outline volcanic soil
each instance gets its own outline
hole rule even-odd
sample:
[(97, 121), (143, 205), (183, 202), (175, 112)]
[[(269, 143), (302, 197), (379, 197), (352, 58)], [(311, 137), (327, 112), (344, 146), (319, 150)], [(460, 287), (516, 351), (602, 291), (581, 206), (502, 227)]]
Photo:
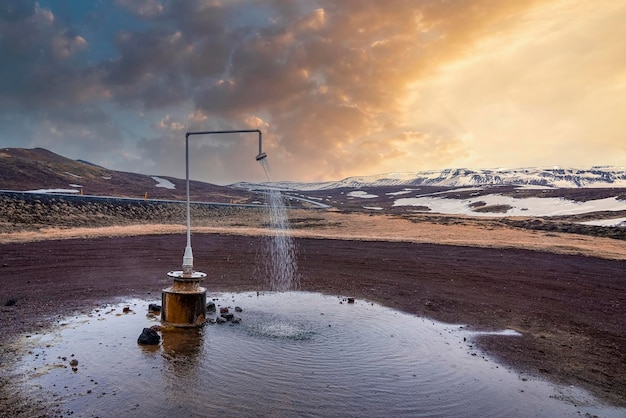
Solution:
[[(523, 336), (483, 336), (478, 339), (478, 347), (521, 372), (563, 384), (581, 386), (611, 405), (626, 407), (626, 251), (622, 240), (563, 234), (546, 234), (466, 221), (445, 224), (384, 217), (303, 211), (293, 217), (302, 290), (366, 299), (413, 314), (477, 329), (514, 329)], [(88, 312), (103, 303), (133, 297), (159, 301), (161, 289), (171, 284), (165, 273), (180, 268), (185, 241), (183, 225), (139, 225), (93, 229), (43, 229), (36, 231), (11, 231), (0, 236), (0, 361), (4, 369), (18, 353), (14, 343), (20, 334), (41, 332), (61, 316)], [(196, 269), (209, 273), (204, 285), (209, 292), (263, 290), (266, 285), (256, 266), (263, 238), (261, 231), (235, 222), (231, 225), (201, 225), (192, 232)], [(0, 410), (20, 412), (27, 406), (8, 390), (11, 377), (2, 372), (0, 384)]]

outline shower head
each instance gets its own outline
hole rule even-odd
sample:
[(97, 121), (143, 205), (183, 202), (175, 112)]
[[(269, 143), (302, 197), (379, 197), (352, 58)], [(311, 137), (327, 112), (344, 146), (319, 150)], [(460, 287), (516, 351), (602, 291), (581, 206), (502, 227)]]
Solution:
[(256, 157), (256, 160), (259, 161), (264, 159), (267, 158), (267, 154), (263, 152), (259, 153)]

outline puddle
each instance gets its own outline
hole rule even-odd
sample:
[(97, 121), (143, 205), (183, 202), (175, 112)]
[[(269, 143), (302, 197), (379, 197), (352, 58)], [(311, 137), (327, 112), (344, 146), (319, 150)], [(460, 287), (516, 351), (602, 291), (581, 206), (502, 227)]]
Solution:
[[(587, 394), (574, 388), (559, 388), (545, 382), (521, 377), (472, 348), (472, 333), (461, 326), (444, 324), (402, 313), (365, 301), (349, 303), (345, 299), (306, 292), (269, 293), (218, 294), (217, 307), (241, 307), (243, 311), (235, 314), (242, 322), (208, 325), (201, 329), (163, 332), (160, 346), (139, 346), (136, 341), (143, 328), (158, 324), (158, 320), (147, 316), (148, 301), (136, 300), (98, 310), (87, 316), (75, 317), (46, 334), (33, 335), (26, 339), (29, 350), (17, 363), (14, 371), (22, 376), (21, 391), (33, 399), (51, 399), (51, 408), (76, 416), (258, 416), (521, 416), (569, 416), (588, 413), (603, 416), (623, 416), (625, 411), (600, 406)], [(502, 338), (517, 338), (514, 332), (504, 330)]]

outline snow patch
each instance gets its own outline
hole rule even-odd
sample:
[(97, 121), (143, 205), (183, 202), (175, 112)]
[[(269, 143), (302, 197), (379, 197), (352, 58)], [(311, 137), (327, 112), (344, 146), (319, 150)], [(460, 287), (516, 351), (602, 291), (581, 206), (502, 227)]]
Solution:
[(420, 194), (416, 195), (416, 197), (423, 197), (441, 195), (447, 195), (458, 192), (477, 191), (481, 191), (485, 189), (481, 187), (460, 187), (462, 188), (458, 188), (452, 189), (436, 192)]
[(374, 210), (379, 211), (384, 209), (381, 207), (377, 207), (365, 206), (362, 208), (370, 210)]
[(389, 196), (394, 196), (403, 195), (411, 193), (412, 190), (403, 189), (405, 190), (394, 192), (390, 192), (385, 194)]
[[(472, 216), (492, 217), (513, 216), (551, 216), (570, 215), (601, 211), (619, 211), (626, 210), (626, 202), (614, 197), (583, 202), (579, 202), (558, 198), (515, 198), (496, 194), (476, 197), (468, 199), (450, 199), (434, 197), (401, 198), (394, 201), (393, 206), (422, 206), (429, 207), (432, 212), (447, 214), (460, 214)], [(472, 206), (476, 208), (487, 208), (491, 206), (508, 206), (507, 212), (479, 212), (472, 210)], [(476, 203), (483, 204), (477, 207)]]
[(522, 185), (515, 187), (518, 189), (537, 190), (553, 190), (557, 187), (542, 186), (538, 185), (534, 185), (526, 184), (527, 185)]
[(38, 189), (36, 190), (29, 190), (25, 192), (28, 193), (63, 193), (67, 194), (67, 193), (71, 194), (80, 193), (80, 191), (75, 189)]
[(359, 191), (352, 191), (348, 193), (347, 192), (347, 196), (352, 197), (363, 198), (367, 199), (379, 197), (377, 196), (379, 195), (369, 194), (367, 192), (358, 190)]
[(155, 176), (150, 177), (157, 182), (156, 187), (159, 187), (169, 189), (175, 189), (175, 186), (171, 181)]
[(593, 226), (614, 227), (619, 227), (626, 228), (626, 217), (622, 217), (624, 218), (605, 219), (580, 222), (580, 224)]
[(71, 173), (66, 171), (67, 172), (63, 172), (66, 174), (73, 177), (78, 178), (82, 178), (82, 176)]

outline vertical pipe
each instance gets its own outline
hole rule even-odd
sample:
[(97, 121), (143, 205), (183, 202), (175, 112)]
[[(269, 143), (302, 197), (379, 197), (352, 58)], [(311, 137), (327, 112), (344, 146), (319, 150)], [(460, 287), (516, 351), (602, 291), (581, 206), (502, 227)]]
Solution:
[(185, 155), (186, 161), (186, 204), (187, 242), (183, 258), (182, 268), (183, 270), (183, 276), (191, 277), (193, 274), (193, 255), (191, 245), (190, 222), (190, 201), (189, 178), (189, 133), (187, 133), (185, 139), (186, 137), (186, 151)]
[(189, 133), (186, 133), (186, 145), (185, 143), (186, 149), (186, 205), (187, 227), (187, 247), (191, 247), (190, 228), (190, 198), (189, 175)]

